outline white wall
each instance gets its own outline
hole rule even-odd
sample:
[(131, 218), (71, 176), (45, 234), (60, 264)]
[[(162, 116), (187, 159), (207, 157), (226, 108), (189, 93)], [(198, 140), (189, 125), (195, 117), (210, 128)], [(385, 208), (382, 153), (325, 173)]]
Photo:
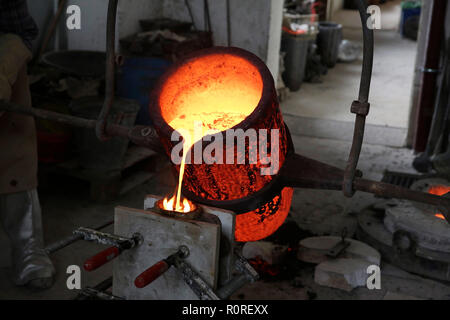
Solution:
[(117, 17), (119, 37), (120, 38), (131, 35), (137, 32), (141, 31), (139, 20), (158, 18), (162, 17), (163, 13), (163, 0), (120, 0), (118, 8), (118, 19)]
[[(283, 0), (230, 0), (231, 30), (231, 45), (245, 49), (255, 54), (266, 62), (275, 79), (277, 78), (278, 70), (279, 48), (280, 44)], [(60, 31), (64, 39), (61, 49), (105, 51), (106, 42), (106, 24), (108, 0), (69, 0), (67, 5), (75, 4), (81, 7), (81, 30), (69, 30), (65, 29), (66, 12), (62, 16), (61, 27)], [(161, 17), (167, 17), (190, 22), (190, 17), (184, 0), (120, 0), (118, 9), (117, 26), (118, 39), (140, 31), (139, 20)], [(215, 45), (227, 46), (228, 42), (227, 31), (226, 0), (209, 0), (211, 24)], [(47, 0), (34, 1), (29, 0), (30, 10), (37, 21), (43, 34), (48, 23), (54, 0)], [(195, 25), (200, 30), (204, 30), (204, 17), (203, 0), (189, 0), (193, 13)]]
[[(68, 30), (65, 26), (65, 22), (68, 16), (64, 10), (61, 18), (60, 29), (62, 41), (60, 49), (105, 51), (106, 45), (106, 27), (108, 0), (69, 0), (66, 7), (73, 4), (79, 6), (81, 10), (81, 30)], [(163, 0), (121, 0), (118, 5), (117, 24), (116, 30), (118, 35), (118, 39), (140, 31), (139, 20), (155, 18), (162, 16)], [(53, 0), (44, 0), (34, 1), (28, 0), (29, 9), (40, 30), (39, 38), (34, 42), (35, 50), (42, 40), (53, 14)], [(53, 45), (54, 41), (49, 43), (49, 49), (53, 49)]]
[[(67, 4), (76, 4), (80, 6), (82, 16), (81, 20), (82, 30), (73, 30), (67, 31), (67, 37), (68, 49), (104, 51), (106, 46), (106, 22), (107, 16), (108, 0), (69, 0)], [(161, 17), (162, 13), (162, 0), (121, 0), (118, 5), (116, 30), (117, 34), (117, 40), (124, 37), (140, 31), (139, 20)]]
[[(255, 54), (268, 64), (268, 66), (275, 78), (278, 73), (278, 62), (281, 33), (282, 15), (283, 0), (230, 0), (231, 38), (231, 45), (245, 49)], [(226, 0), (209, 0), (209, 6), (211, 25), (213, 36), (214, 45), (226, 46), (228, 42), (227, 31), (226, 4)], [(190, 16), (185, 4), (184, 0), (164, 0), (163, 15), (170, 18), (186, 21), (190, 21)], [(189, 0), (193, 14), (195, 26), (200, 30), (204, 30), (204, 13), (203, 0)]]
[(330, 0), (332, 4), (332, 17), (336, 11), (343, 9), (344, 5), (344, 0)]
[[(46, 0), (36, 1), (28, 0), (27, 2), (30, 13), (33, 17), (39, 29), (39, 35), (37, 39), (33, 43), (33, 52), (36, 53), (39, 45), (43, 39), (44, 33), (45, 33), (45, 29), (49, 22), (52, 16), (53, 12), (53, 0)], [(48, 47), (52, 47), (51, 42)]]
[[(79, 6), (81, 10), (81, 30), (67, 30), (67, 28), (62, 28), (66, 32), (67, 40), (67, 49), (72, 50), (84, 50), (105, 51), (106, 45), (106, 18), (107, 14), (108, 0), (69, 0), (67, 3), (68, 6), (73, 4)], [(63, 18), (66, 19), (68, 15), (64, 14)]]

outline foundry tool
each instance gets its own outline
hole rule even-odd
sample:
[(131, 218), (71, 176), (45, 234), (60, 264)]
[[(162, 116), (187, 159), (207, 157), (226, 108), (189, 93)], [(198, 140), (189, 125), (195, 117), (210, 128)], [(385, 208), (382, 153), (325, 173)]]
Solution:
[(110, 293), (106, 292), (112, 285), (112, 277), (110, 277), (93, 287), (87, 287), (82, 290), (74, 299), (75, 300), (123, 300), (123, 298), (112, 295)]
[(143, 272), (135, 279), (134, 283), (137, 288), (143, 288), (151, 283), (163, 274), (172, 266), (176, 265), (179, 259), (185, 259), (189, 254), (189, 249), (185, 246), (180, 246), (177, 252), (158, 262), (153, 265)]
[(137, 288), (143, 288), (148, 285), (161, 276), (172, 266), (176, 267), (182, 274), (184, 280), (200, 300), (220, 300), (213, 290), (188, 263), (184, 260), (189, 254), (189, 249), (185, 246), (180, 246), (177, 252), (158, 262), (143, 272), (136, 278), (134, 283)]
[[(374, 181), (367, 180), (360, 177), (360, 172), (356, 169), (362, 144), (366, 117), (369, 111), (368, 97), (371, 77), (373, 54), (373, 30), (368, 29), (366, 23), (369, 16), (366, 12), (367, 6), (364, 0), (357, 1), (363, 27), (363, 38), (364, 42), (362, 74), (358, 100), (352, 103), (351, 112), (356, 114), (355, 128), (352, 146), (346, 169), (342, 170), (294, 153), (292, 148), (285, 154), (286, 158), (279, 172), (271, 181), (255, 192), (244, 197), (225, 201), (206, 199), (197, 194), (183, 190), (187, 197), (197, 202), (222, 208), (231, 209), (238, 213), (253, 210), (263, 205), (280, 193), (283, 187), (297, 187), (336, 190), (342, 190), (346, 196), (352, 196), (356, 190), (372, 193), (380, 196), (406, 199), (441, 206), (450, 207), (450, 199)], [(118, 0), (110, 0), (108, 8), (107, 35), (106, 85), (104, 106), (97, 121), (84, 119), (44, 110), (26, 108), (2, 101), (0, 103), (0, 110), (31, 115), (44, 119), (48, 119), (76, 126), (95, 129), (99, 139), (104, 140), (114, 136), (126, 137), (135, 143), (158, 151), (162, 150), (160, 138), (153, 127), (137, 126), (130, 128), (106, 122), (114, 97), (114, 76), (117, 57), (114, 51), (116, 13)], [(252, 120), (256, 120), (262, 110), (255, 110), (243, 123), (244, 128)], [(266, 91), (274, 90), (272, 78), (266, 80)], [(252, 64), (259, 60), (249, 54), (245, 55)], [(227, 50), (223, 48), (216, 48), (218, 54)], [(231, 53), (239, 51), (229, 47), (227, 52)]]
[(243, 286), (248, 283), (253, 283), (259, 279), (259, 275), (256, 271), (250, 264), (242, 255), (237, 249), (234, 252), (237, 259), (235, 260), (236, 268), (240, 273), (240, 274), (231, 279), (231, 280), (217, 291), (217, 295), (222, 299), (226, 299)]
[(158, 205), (161, 201), (162, 196), (147, 195), (144, 201), (144, 209), (120, 207), (115, 207), (115, 228), (114, 233), (124, 235), (141, 232), (145, 240), (143, 244), (132, 250), (127, 250), (114, 261), (113, 268), (113, 294), (128, 299), (136, 300), (147, 299), (218, 299), (216, 292), (226, 285), (233, 277), (236, 270), (234, 250), (235, 245), (234, 236), (235, 217), (234, 213), (223, 209), (199, 206), (195, 209), (198, 214), (192, 215), (173, 211), (170, 215)]
[[(49, 254), (68, 246), (78, 241), (83, 239), (83, 236), (80, 234), (72, 234), (72, 235), (57, 241), (49, 245), (45, 248), (45, 253)], [(95, 230), (100, 230), (107, 227), (111, 225), (115, 222), (113, 221), (109, 221), (107, 222), (102, 224), (97, 227), (91, 228)]]
[(253, 282), (259, 279), (259, 275), (243, 256), (236, 250), (235, 253), (237, 259), (235, 260), (236, 270), (241, 273), (233, 278), (215, 293), (209, 285), (203, 281), (199, 274), (185, 261), (183, 261), (189, 254), (188, 248), (184, 246), (180, 246), (179, 250), (165, 259), (158, 262), (139, 275), (135, 280), (135, 287), (142, 288), (150, 284), (155, 280), (166, 272), (173, 264), (183, 275), (184, 280), (194, 292), (200, 300), (218, 300), (227, 298), (246, 284)]
[(112, 246), (91, 257), (85, 261), (84, 266), (85, 270), (90, 271), (94, 270), (107, 263), (121, 254), (124, 250), (128, 250), (143, 243), (143, 237), (138, 233), (136, 233), (130, 238), (103, 232), (88, 228), (80, 227), (74, 231), (74, 234), (81, 236), (83, 240), (96, 242), (100, 244), (109, 245)]

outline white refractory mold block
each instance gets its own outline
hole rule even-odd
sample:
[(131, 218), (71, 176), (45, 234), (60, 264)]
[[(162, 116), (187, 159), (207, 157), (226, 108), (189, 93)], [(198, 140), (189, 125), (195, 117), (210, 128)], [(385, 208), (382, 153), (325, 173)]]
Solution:
[[(146, 287), (140, 289), (134, 286), (134, 281), (137, 276), (157, 262), (176, 252), (181, 245), (189, 247), (190, 255), (185, 259), (205, 282), (215, 290), (220, 280), (228, 281), (231, 274), (233, 264), (232, 255), (234, 239), (229, 243), (230, 234), (234, 235), (234, 214), (228, 211), (214, 208), (202, 207), (203, 213), (193, 220), (169, 216), (153, 209), (154, 205), (162, 197), (147, 195), (144, 204), (144, 210), (121, 207), (115, 208), (115, 229), (113, 233), (130, 238), (136, 232), (141, 234), (144, 240), (142, 244), (132, 249), (124, 251), (121, 255), (114, 260), (113, 273), (113, 294), (126, 299), (144, 300), (149, 299), (174, 299), (178, 300), (199, 299), (185, 282), (180, 271), (173, 267)], [(217, 214), (211, 214), (213, 210)], [(222, 222), (227, 220), (227, 224)]]

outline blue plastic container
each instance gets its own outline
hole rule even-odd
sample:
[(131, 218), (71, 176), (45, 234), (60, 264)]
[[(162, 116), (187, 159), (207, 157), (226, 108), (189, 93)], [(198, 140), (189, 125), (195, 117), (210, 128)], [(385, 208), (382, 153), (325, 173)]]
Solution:
[(408, 8), (402, 8), (401, 27), (401, 33), (404, 37), (405, 35), (405, 31), (404, 24), (405, 26), (405, 21), (411, 17), (416, 16), (420, 16), (421, 12), (421, 7), (419, 6), (420, 7)]
[(117, 95), (120, 97), (137, 100), (141, 107), (136, 118), (136, 124), (143, 125), (152, 125), (149, 114), (149, 101), (150, 93), (157, 80), (167, 69), (173, 62), (159, 58), (147, 57), (126, 57), (124, 63), (120, 69), (117, 78)]

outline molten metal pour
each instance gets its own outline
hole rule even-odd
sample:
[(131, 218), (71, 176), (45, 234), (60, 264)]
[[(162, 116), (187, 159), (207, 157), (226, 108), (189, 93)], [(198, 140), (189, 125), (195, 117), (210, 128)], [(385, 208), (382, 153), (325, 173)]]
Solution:
[(170, 200), (164, 199), (164, 209), (180, 212), (190, 212), (189, 208), (186, 207), (187, 203), (187, 199), (182, 199), (181, 192), (183, 179), (188, 152), (196, 142), (201, 140), (204, 136), (217, 133), (231, 128), (235, 125), (244, 120), (247, 115), (243, 114), (233, 114), (221, 112), (214, 112), (208, 113), (182, 115), (170, 122), (170, 124), (183, 138), (183, 153), (180, 167), (178, 185), (175, 194)]
[[(262, 80), (257, 69), (250, 63), (242, 58), (231, 55), (216, 54), (206, 57), (201, 60), (192, 62), (182, 67), (168, 79), (163, 89), (160, 102), (169, 109), (184, 110), (189, 110), (191, 113), (169, 114), (165, 116), (167, 123), (183, 137), (183, 153), (180, 166), (178, 186), (176, 190), (174, 210), (180, 212), (186, 212), (181, 195), (182, 184), (188, 152), (194, 144), (206, 136), (230, 129), (244, 120), (256, 107), (261, 99), (262, 91)], [(206, 65), (213, 65), (218, 60), (223, 61), (222, 67), (215, 70), (207, 77), (193, 77), (193, 73), (203, 73)], [(167, 200), (167, 208), (169, 208), (171, 200)], [(247, 69), (245, 73), (241, 73), (242, 68)], [(241, 69), (236, 69), (236, 65), (241, 65)], [(178, 87), (182, 87), (181, 91), (176, 91)], [(253, 81), (248, 83), (249, 77)], [(184, 85), (187, 80), (189, 85)]]

